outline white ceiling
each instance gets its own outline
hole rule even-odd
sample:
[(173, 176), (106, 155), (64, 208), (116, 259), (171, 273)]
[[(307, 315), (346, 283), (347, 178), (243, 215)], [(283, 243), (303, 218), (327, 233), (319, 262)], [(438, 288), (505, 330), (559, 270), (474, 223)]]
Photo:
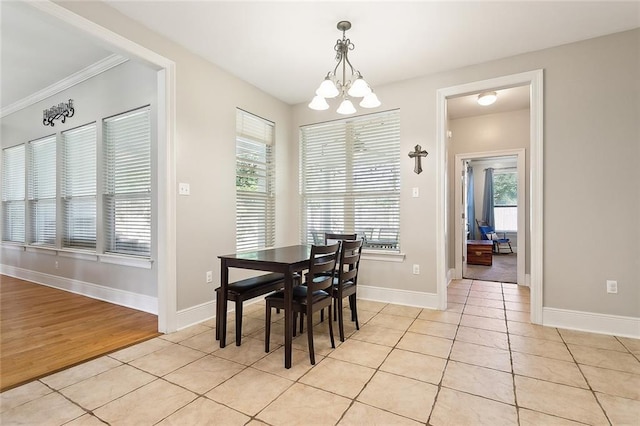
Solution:
[[(640, 26), (640, 2), (520, 1), (489, 2), (485, 1), (385, 1), (327, 1), (136, 1), (106, 0), (110, 6), (286, 103), (293, 104), (309, 101), (322, 77), (335, 66), (333, 46), (342, 34), (335, 28), (339, 20), (351, 20), (353, 28), (346, 33), (356, 47), (349, 57), (374, 89), (381, 85), (635, 28)], [(111, 54), (90, 40), (51, 22), (24, 4), (2, 1), (2, 107)], [(499, 93), (499, 100), (507, 96)]]

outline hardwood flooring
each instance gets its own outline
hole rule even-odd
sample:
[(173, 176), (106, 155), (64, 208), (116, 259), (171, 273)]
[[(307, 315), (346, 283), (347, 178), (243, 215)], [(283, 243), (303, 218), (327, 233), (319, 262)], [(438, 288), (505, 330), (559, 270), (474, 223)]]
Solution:
[(64, 291), (6, 276), (0, 274), (0, 392), (97, 357), (160, 335), (157, 331), (157, 316), (143, 312)]

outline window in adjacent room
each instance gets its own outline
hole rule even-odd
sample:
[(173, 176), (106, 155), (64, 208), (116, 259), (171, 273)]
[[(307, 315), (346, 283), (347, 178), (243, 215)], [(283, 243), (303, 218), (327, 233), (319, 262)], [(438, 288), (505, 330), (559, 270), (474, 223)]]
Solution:
[(514, 169), (508, 169), (506, 170), (495, 170), (493, 177), (494, 205), (494, 215), (495, 229), (498, 231), (511, 232), (517, 232), (517, 171)]
[(240, 251), (271, 247), (275, 244), (275, 193), (274, 134), (274, 123), (237, 108), (236, 122), (236, 250)]
[(3, 225), (2, 240), (11, 242), (20, 243), (25, 243), (25, 145), (21, 144), (13, 147), (3, 149), (2, 166), (2, 211)]
[(300, 191), (302, 204), (302, 242), (316, 244), (323, 243), (325, 232), (346, 233), (356, 232), (359, 238), (365, 237), (364, 248), (398, 251), (400, 246), (400, 112), (396, 110), (387, 112), (305, 126), (301, 127)]
[(103, 120), (104, 174), (104, 188), (103, 199), (104, 207), (105, 253), (114, 253), (149, 257), (151, 253), (151, 228), (152, 224), (151, 197), (151, 127), (149, 106), (108, 118)]
[(30, 233), (29, 244), (36, 245), (56, 246), (56, 205), (57, 199), (56, 182), (56, 135), (29, 142), (28, 193), (28, 205), (30, 225)]

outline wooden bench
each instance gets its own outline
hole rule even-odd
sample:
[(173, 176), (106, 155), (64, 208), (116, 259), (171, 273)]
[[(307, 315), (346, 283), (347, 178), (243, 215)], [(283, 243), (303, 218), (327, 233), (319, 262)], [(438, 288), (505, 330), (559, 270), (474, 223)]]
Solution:
[[(244, 301), (275, 291), (282, 289), (284, 286), (284, 275), (280, 273), (270, 273), (264, 275), (248, 278), (228, 284), (227, 300), (235, 302), (235, 320), (236, 346), (240, 346), (241, 342), (243, 307)], [(216, 305), (217, 309), (216, 324), (216, 340), (220, 340), (219, 329), (220, 331), (219, 320), (222, 316), (227, 314), (224, 312), (220, 312), (221, 302), (221, 287), (216, 288)]]

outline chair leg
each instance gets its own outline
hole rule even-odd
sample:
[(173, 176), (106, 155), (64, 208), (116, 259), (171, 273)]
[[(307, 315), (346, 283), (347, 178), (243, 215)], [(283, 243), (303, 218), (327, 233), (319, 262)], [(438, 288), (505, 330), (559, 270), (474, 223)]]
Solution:
[(359, 324), (357, 312), (357, 303), (356, 294), (354, 294), (350, 296), (349, 295), (350, 303), (352, 306), (352, 311), (351, 309), (352, 316), (352, 320), (355, 321), (356, 325), (356, 329), (359, 330)]
[(335, 299), (337, 306), (335, 307), (335, 311), (337, 311), (338, 319), (339, 335), (341, 343), (342, 341), (343, 343), (345, 339), (344, 336), (344, 324), (343, 311), (342, 300), (340, 299)]
[(324, 320), (324, 310), (323, 308), (320, 312), (320, 322), (323, 322)]
[[(315, 359), (313, 339), (313, 323), (312, 325), (313, 317), (312, 312), (307, 312), (307, 324), (308, 346), (311, 365), (315, 365)], [(331, 321), (327, 322), (331, 325)], [(302, 319), (302, 312), (301, 317)]]
[(270, 341), (271, 319), (271, 307), (269, 303), (269, 302), (266, 303), (265, 322), (265, 352), (269, 352), (270, 345)]
[[(331, 347), (334, 348), (335, 348), (335, 343), (333, 330), (332, 321), (328, 321), (329, 325), (330, 337), (331, 343)], [(328, 313), (330, 319), (331, 317), (331, 305), (329, 305), (328, 310), (329, 310)]]
[(235, 329), (236, 333), (236, 346), (241, 346), (242, 328), (243, 305), (243, 304), (242, 300), (236, 300), (236, 325)]
[(221, 290), (217, 289), (216, 292), (216, 331), (215, 336), (216, 340), (220, 340), (219, 332), (220, 328), (220, 321), (221, 317), (220, 313), (221, 301)]

